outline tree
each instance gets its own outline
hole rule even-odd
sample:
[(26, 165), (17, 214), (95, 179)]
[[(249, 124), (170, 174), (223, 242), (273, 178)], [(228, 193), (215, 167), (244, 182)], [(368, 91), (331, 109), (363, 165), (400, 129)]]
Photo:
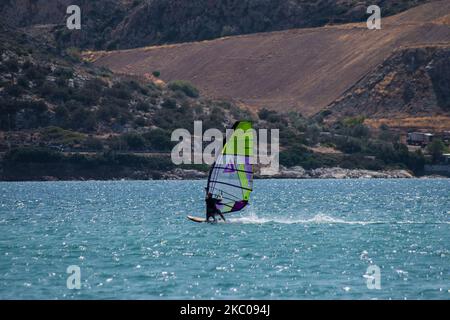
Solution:
[(85, 147), (86, 147), (90, 150), (100, 151), (103, 150), (103, 144), (101, 140), (97, 138), (92, 137), (88, 137), (84, 143)]
[(433, 164), (439, 161), (442, 157), (443, 153), (445, 149), (445, 144), (439, 139), (434, 139), (427, 147), (428, 154), (429, 153), (432, 157)]
[(144, 137), (148, 142), (151, 147), (152, 150), (157, 151), (169, 151), (173, 148), (173, 144), (170, 138), (170, 132), (162, 130), (163, 129), (154, 129), (150, 131), (143, 134)]
[(175, 99), (171, 98), (168, 98), (160, 105), (165, 108), (172, 109), (176, 108), (177, 102)]
[(130, 133), (125, 135), (124, 134), (123, 138), (128, 146), (130, 150), (141, 150), (145, 147), (146, 143), (145, 139), (140, 135), (134, 133)]
[(421, 150), (422, 149), (418, 149), (417, 151), (413, 153), (409, 153), (409, 156), (406, 162), (407, 167), (416, 173), (420, 173), (423, 171), (425, 163), (425, 159)]
[(258, 117), (262, 120), (266, 120), (270, 117), (269, 116), (277, 112), (270, 110), (269, 110), (266, 108), (262, 108), (258, 113)]

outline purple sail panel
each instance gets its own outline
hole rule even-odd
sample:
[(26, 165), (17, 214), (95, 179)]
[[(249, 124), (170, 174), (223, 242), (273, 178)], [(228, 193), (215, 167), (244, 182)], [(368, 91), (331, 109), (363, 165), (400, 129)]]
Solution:
[(235, 203), (231, 211), (237, 211), (241, 210), (246, 206), (248, 202), (243, 200), (241, 201), (235, 202)]
[(226, 173), (232, 173), (236, 172), (236, 168), (235, 168), (234, 164), (230, 163), (231, 164), (227, 164), (224, 169), (223, 172)]

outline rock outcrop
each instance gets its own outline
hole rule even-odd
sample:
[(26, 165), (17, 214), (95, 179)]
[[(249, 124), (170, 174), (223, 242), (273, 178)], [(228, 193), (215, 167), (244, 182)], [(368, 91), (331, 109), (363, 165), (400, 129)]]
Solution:
[[(306, 170), (299, 166), (288, 168), (282, 166), (277, 174), (269, 176), (261, 175), (257, 172), (254, 176), (259, 179), (273, 178), (280, 179), (370, 179), (374, 178), (393, 179), (415, 178), (413, 174), (406, 170), (394, 170), (376, 171), (357, 169), (351, 170), (337, 167), (333, 168), (319, 168), (310, 170)], [(174, 180), (191, 180), (206, 179), (208, 174), (205, 172), (194, 170), (189, 170), (177, 168), (161, 175), (161, 179)]]
[(301, 167), (284, 168), (283, 166), (280, 170), (279, 174), (272, 176), (274, 178), (282, 178), (305, 179), (358, 179), (362, 178), (366, 179), (377, 178), (414, 178), (413, 174), (406, 170), (373, 171), (369, 170), (355, 169), (351, 170), (337, 167), (333, 168), (320, 168), (309, 170), (308, 171)]
[(407, 48), (398, 50), (381, 65), (355, 85), (329, 107), (332, 112), (331, 117), (338, 118), (360, 115), (372, 118), (379, 118), (400, 117), (406, 115), (413, 117), (434, 115), (450, 112), (450, 45), (436, 45)]
[(162, 179), (173, 180), (184, 180), (182, 179), (189, 180), (206, 179), (209, 173), (191, 169), (183, 169), (177, 168), (169, 172), (165, 173), (162, 174)]

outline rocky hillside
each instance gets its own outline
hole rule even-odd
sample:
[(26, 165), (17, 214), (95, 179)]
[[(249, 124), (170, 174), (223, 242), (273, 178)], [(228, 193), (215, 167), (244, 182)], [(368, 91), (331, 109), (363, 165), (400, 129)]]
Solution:
[(153, 0), (144, 2), (134, 8), (112, 33), (112, 41), (109, 43), (110, 47), (122, 48), (139, 47), (151, 44), (155, 44), (194, 41), (212, 39), (219, 37), (299, 28), (323, 26), (329, 24), (363, 21), (367, 17), (366, 10), (369, 5), (376, 4), (382, 6), (386, 16), (400, 12), (426, 1), (420, 0), (409, 1), (405, 0), (386, 1), (380, 0), (361, 1), (349, 0), (294, 0), (238, 0), (220, 1), (198, 0), (189, 1), (179, 0)]
[(174, 144), (171, 140), (171, 132), (178, 127), (191, 130), (195, 120), (202, 120), (205, 129), (230, 127), (236, 119), (250, 118), (250, 114), (228, 102), (202, 98), (198, 90), (188, 82), (176, 81), (166, 84), (153, 75), (141, 78), (114, 74), (107, 69), (96, 67), (81, 60), (78, 51), (74, 49), (63, 50), (23, 32), (19, 32), (0, 24), (0, 180), (105, 179), (159, 179), (175, 167), (170, 158), (170, 152)]
[(406, 48), (397, 51), (372, 72), (366, 76), (331, 105), (329, 109), (332, 113), (330, 117), (339, 118), (360, 115), (372, 118), (397, 118), (406, 114), (412, 117), (423, 117), (431, 115), (438, 115), (449, 114), (450, 110), (450, 45)]
[[(3, 0), (0, 4), (0, 14), (5, 22), (14, 27), (37, 27), (48, 26), (46, 30), (55, 34), (58, 44), (65, 47), (72, 46), (95, 49), (115, 49), (132, 48), (149, 45), (202, 40), (234, 35), (309, 27), (323, 26), (329, 24), (363, 21), (367, 18), (366, 9), (368, 5), (377, 4), (381, 6), (385, 17), (429, 1), (425, 0), (308, 0), (229, 0), (225, 1), (193, 0), (189, 1), (179, 0), (65, 0)], [(69, 4), (78, 4), (82, 10), (82, 30), (77, 32), (69, 32), (63, 27), (65, 20), (65, 10)]]
[[(132, 8), (138, 4), (138, 2), (123, 0), (102, 0), (98, 1), (82, 0), (73, 1), (69, 0), (5, 0), (0, 3), (0, 12), (3, 22), (9, 26), (23, 28), (29, 33), (33, 33), (37, 36), (43, 35), (48, 39), (50, 35), (55, 41), (55, 44), (59, 47), (67, 48), (72, 46), (80, 48), (106, 48), (111, 39), (111, 33), (126, 17)], [(65, 11), (69, 5), (79, 5), (82, 11), (82, 30), (69, 31), (66, 27), (66, 20), (68, 16)]]
[[(408, 169), (420, 175), (427, 160), (422, 151), (410, 152), (395, 132), (385, 127), (378, 131), (369, 129), (361, 117), (346, 118), (330, 124), (323, 120), (327, 113), (320, 113), (310, 117), (303, 116), (314, 113), (316, 103), (302, 113), (293, 110), (299, 93), (301, 106), (308, 106), (304, 101), (327, 103), (362, 79), (395, 48), (422, 42), (426, 48), (448, 40), (448, 1), (430, 5), (413, 9), (384, 22), (385, 30), (368, 34), (364, 26), (355, 24), (232, 37), (213, 41), (116, 52), (88, 53), (85, 57), (97, 61), (96, 66), (83, 59), (79, 49), (68, 47), (54, 40), (49, 30), (55, 27), (47, 25), (16, 30), (0, 22), (0, 180), (105, 179), (150, 179), (204, 176), (205, 166), (176, 166), (170, 161), (171, 133), (176, 128), (192, 129), (194, 120), (202, 120), (204, 129), (212, 127), (223, 129), (238, 119), (251, 119), (256, 127), (280, 129), (280, 163), (286, 167), (302, 166), (310, 176), (343, 176), (336, 169), (312, 171), (322, 167), (373, 170)], [(218, 87), (225, 81), (224, 89), (238, 89), (255, 99), (264, 93), (273, 95), (272, 105), (289, 112), (262, 109), (250, 111), (228, 100), (213, 99), (208, 91), (199, 90), (190, 81), (178, 80), (176, 71), (195, 82), (206, 81)], [(442, 72), (432, 76), (436, 102), (445, 107), (447, 99), (446, 65), (440, 65), (434, 70)], [(421, 61), (419, 69), (429, 69), (425, 62), (447, 59), (437, 52), (425, 53), (424, 63), (421, 54), (413, 58)], [(103, 66), (109, 61), (115, 62), (116, 74)], [(132, 6), (140, 3), (109, 1), (114, 5)], [(98, 23), (107, 23), (105, 16), (99, 16)]]
[(286, 167), (301, 166), (308, 170), (324, 167), (343, 167), (349, 169), (379, 170), (397, 168), (406, 168), (419, 173), (423, 167), (424, 161), (423, 155), (410, 153), (405, 146), (399, 143), (398, 137), (388, 131), (380, 135), (367, 129), (358, 119), (344, 122), (341, 126), (330, 126), (323, 122), (323, 116), (306, 118), (296, 112), (280, 113), (265, 108), (252, 114), (228, 101), (205, 99), (191, 83), (180, 81), (173, 81), (166, 84), (157, 78), (157, 73), (139, 77), (121, 75), (80, 60), (78, 51), (72, 49), (63, 51), (24, 33), (0, 27), (0, 180), (103, 179), (150, 179), (186, 177), (176, 169), (207, 170), (206, 166), (196, 166), (177, 168), (170, 160), (170, 152), (172, 148), (171, 133), (174, 129), (183, 128), (192, 132), (193, 120), (202, 120), (204, 129), (213, 127), (223, 130), (238, 119), (251, 119), (257, 128), (280, 128), (280, 163)]
[[(78, 51), (72, 49), (62, 52), (48, 44), (43, 43), (24, 33), (0, 26), (0, 131), (5, 131), (14, 136), (11, 140), (17, 140), (19, 145), (25, 142), (63, 144), (67, 147), (79, 144), (99, 143), (94, 139), (102, 139), (103, 143), (114, 149), (117, 142), (116, 135), (136, 130), (142, 133), (148, 132), (148, 141), (138, 141), (141, 145), (157, 151), (171, 149), (170, 134), (165, 131), (179, 127), (192, 128), (194, 120), (204, 120), (206, 127), (223, 127), (231, 125), (238, 118), (246, 117), (246, 113), (231, 104), (221, 101), (214, 101), (200, 97), (197, 89), (187, 82), (175, 81), (167, 85), (152, 75), (140, 78), (114, 74), (107, 69), (99, 68), (81, 61)], [(6, 149), (6, 141), (0, 138), (0, 149)], [(49, 131), (42, 128), (58, 127)], [(52, 136), (59, 137), (53, 141)]]
[[(296, 29), (284, 31), (230, 37), (208, 41), (107, 52), (96, 52), (86, 56), (100, 66), (105, 66), (120, 73), (139, 74), (150, 73), (154, 70), (159, 70), (163, 80), (183, 79), (191, 81), (208, 96), (233, 99), (253, 108), (267, 107), (276, 110), (296, 110), (305, 115), (315, 114), (331, 104), (364, 77), (372, 72), (397, 50), (405, 46), (431, 45), (450, 42), (450, 29), (447, 18), (450, 14), (450, 1), (436, 1), (411, 9), (400, 14), (384, 19), (382, 30), (368, 30), (365, 24), (349, 24), (308, 29)], [(407, 76), (415, 76), (412, 72)]]

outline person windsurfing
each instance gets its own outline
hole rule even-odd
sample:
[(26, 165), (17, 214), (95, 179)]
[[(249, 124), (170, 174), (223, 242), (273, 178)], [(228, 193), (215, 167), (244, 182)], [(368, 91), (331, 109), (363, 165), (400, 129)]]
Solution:
[(214, 163), (210, 168), (207, 182), (205, 190), (206, 214), (206, 218), (202, 217), (186, 216), (190, 220), (198, 223), (211, 222), (211, 217), (216, 222), (216, 215), (218, 215), (225, 221), (224, 215), (239, 212), (249, 205), (250, 194), (253, 190), (253, 164), (255, 157), (253, 149), (256, 144), (254, 142), (254, 130), (251, 121), (238, 121), (232, 126), (233, 132), (227, 139), (222, 149), (217, 155)]
[(207, 195), (205, 199), (206, 203), (206, 220), (208, 223), (211, 217), (212, 217), (214, 222), (217, 222), (216, 215), (219, 215), (223, 221), (226, 221), (221, 211), (217, 208), (217, 204), (220, 204), (221, 200), (220, 198), (213, 198), (212, 193), (207, 191)]

